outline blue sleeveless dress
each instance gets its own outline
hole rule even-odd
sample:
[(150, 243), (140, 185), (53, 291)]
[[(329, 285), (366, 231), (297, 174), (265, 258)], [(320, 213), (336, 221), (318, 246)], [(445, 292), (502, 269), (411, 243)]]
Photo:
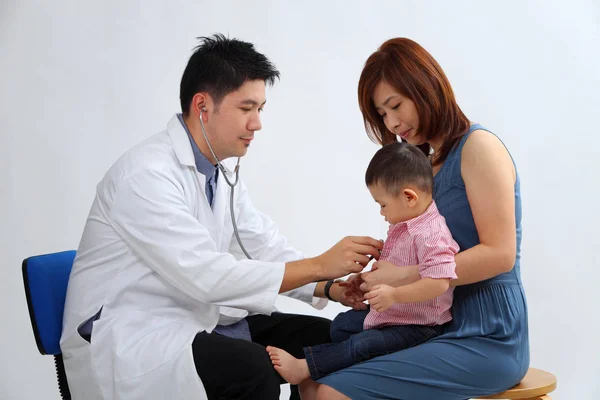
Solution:
[[(520, 275), (521, 213), (520, 184), (518, 174), (515, 185), (515, 205), (517, 244), (516, 262), (512, 270), (485, 281), (457, 287), (452, 308), (453, 320), (447, 325), (445, 333), (419, 346), (369, 360), (321, 378), (318, 382), (330, 386), (353, 399), (454, 400), (461, 400), (501, 392), (518, 383), (524, 376), (529, 366), (528, 322), (526, 301)], [(434, 179), (434, 198), (440, 212), (446, 219), (449, 229), (463, 251), (478, 244), (479, 240), (461, 172), (461, 155), (464, 144), (473, 131), (484, 128), (479, 125), (472, 125), (469, 131), (449, 155)]]

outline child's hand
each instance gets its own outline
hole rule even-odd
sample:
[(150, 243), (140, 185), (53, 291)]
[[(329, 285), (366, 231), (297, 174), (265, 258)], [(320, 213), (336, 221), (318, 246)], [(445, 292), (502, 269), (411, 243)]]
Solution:
[(370, 306), (378, 312), (383, 312), (396, 303), (396, 294), (394, 287), (388, 285), (382, 284), (376, 286), (364, 296), (369, 302)]

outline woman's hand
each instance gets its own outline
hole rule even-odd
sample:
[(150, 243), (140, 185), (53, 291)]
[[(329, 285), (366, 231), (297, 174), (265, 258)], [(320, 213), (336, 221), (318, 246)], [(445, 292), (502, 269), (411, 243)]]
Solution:
[(363, 282), (360, 286), (361, 292), (367, 292), (377, 285), (384, 284), (394, 287), (403, 286), (418, 281), (420, 278), (417, 265), (403, 267), (399, 267), (387, 261), (377, 261), (373, 266), (371, 271), (363, 273), (361, 275)]

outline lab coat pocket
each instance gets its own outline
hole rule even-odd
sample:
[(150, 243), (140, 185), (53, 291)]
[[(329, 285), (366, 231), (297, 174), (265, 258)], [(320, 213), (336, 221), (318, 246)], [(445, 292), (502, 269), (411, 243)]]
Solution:
[[(182, 346), (186, 345), (193, 333), (187, 334), (182, 334), (186, 329), (186, 325), (182, 319), (159, 317), (139, 311), (128, 311), (126, 321), (115, 318), (102, 318), (94, 323), (94, 332), (91, 345), (93, 361), (99, 371), (106, 371), (108, 375), (101, 379), (105, 382), (117, 382), (142, 376), (170, 361), (180, 353)], [(109, 377), (107, 372), (111, 372)]]

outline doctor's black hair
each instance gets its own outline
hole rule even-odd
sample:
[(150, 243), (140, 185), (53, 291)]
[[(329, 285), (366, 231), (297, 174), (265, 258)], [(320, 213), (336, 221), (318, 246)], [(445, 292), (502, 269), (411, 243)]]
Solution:
[(256, 51), (253, 44), (236, 39), (230, 39), (221, 34), (216, 34), (211, 37), (202, 37), (198, 38), (201, 42), (195, 49), (187, 64), (182, 77), (180, 87), (180, 101), (183, 115), (187, 116), (189, 112), (191, 103), (194, 95), (200, 92), (207, 92), (213, 99), (217, 107), (226, 95), (238, 89), (248, 80), (262, 80), (269, 85), (273, 85), (280, 75), (278, 71), (266, 56)]
[(372, 159), (366, 171), (365, 180), (367, 186), (378, 185), (385, 189), (391, 196), (398, 196), (404, 188), (409, 185), (413, 185), (424, 192), (431, 194), (433, 191), (433, 175), (431, 162), (425, 154), (417, 147), (405, 142), (395, 142), (384, 146), (378, 150)]

